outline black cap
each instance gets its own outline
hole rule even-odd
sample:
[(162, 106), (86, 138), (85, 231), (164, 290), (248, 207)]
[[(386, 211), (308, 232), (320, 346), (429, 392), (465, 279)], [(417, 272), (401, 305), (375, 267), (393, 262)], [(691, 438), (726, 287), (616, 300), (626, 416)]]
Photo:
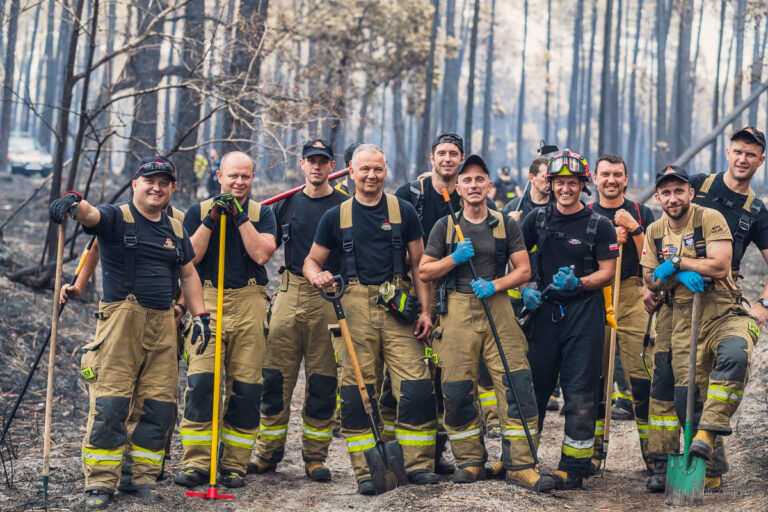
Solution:
[(325, 156), (332, 160), (334, 159), (332, 147), (325, 139), (313, 139), (304, 144), (302, 152), (302, 159), (305, 159), (311, 156), (318, 155)]
[(433, 142), (431, 146), (432, 151), (438, 145), (444, 143), (450, 143), (456, 145), (462, 155), (464, 154), (463, 141), (462, 137), (454, 133), (444, 132), (437, 137)]
[(167, 174), (172, 181), (176, 182), (175, 170), (172, 164), (167, 160), (159, 156), (152, 157), (146, 157), (142, 158), (137, 169), (133, 179), (137, 179), (141, 176), (147, 176), (162, 173)]
[(766, 142), (765, 135), (760, 131), (753, 127), (749, 126), (736, 131), (731, 137), (731, 141), (738, 138), (747, 140), (755, 143), (759, 145), (764, 151), (766, 146)]
[(349, 166), (352, 160), (353, 155), (355, 151), (362, 143), (356, 142), (347, 147), (344, 152), (344, 156), (343, 156), (345, 164)]
[(466, 158), (459, 170), (457, 175), (461, 174), (468, 166), (472, 165), (476, 165), (480, 167), (484, 172), (490, 176), (489, 170), (486, 164), (483, 159), (479, 155), (473, 154)]
[(679, 180), (686, 183), (690, 183), (690, 178), (687, 171), (681, 167), (672, 165), (665, 168), (659, 171), (656, 176), (655, 183), (657, 189), (661, 183), (666, 180), (672, 178)]

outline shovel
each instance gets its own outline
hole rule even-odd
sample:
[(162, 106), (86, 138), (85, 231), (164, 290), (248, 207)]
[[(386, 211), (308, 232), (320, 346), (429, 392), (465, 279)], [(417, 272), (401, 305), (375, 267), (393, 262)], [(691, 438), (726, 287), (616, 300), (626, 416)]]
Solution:
[(702, 504), (705, 481), (706, 462), (700, 458), (691, 456), (689, 449), (692, 441), (695, 392), (696, 388), (695, 376), (696, 368), (697, 340), (701, 303), (701, 293), (695, 293), (693, 299), (691, 329), (690, 352), (684, 437), (684, 452), (680, 455), (668, 455), (665, 497), (665, 505), (676, 506), (697, 506)]
[(376, 494), (380, 494), (408, 484), (402, 448), (397, 441), (383, 442), (381, 438), (374, 413), (373, 404), (368, 393), (354, 348), (340, 300), (345, 290), (345, 284), (341, 276), (337, 275), (333, 279), (339, 283), (339, 290), (334, 294), (328, 294), (320, 289), (321, 296), (332, 303), (335, 311), (346, 347), (365, 411), (369, 419), (375, 442), (375, 446), (363, 451), (369, 469)]
[[(604, 424), (603, 447), (603, 457), (601, 473), (601, 477), (604, 476), (608, 453), (608, 449), (610, 437), (610, 432), (612, 408), (612, 400), (614, 381), (616, 351), (617, 339), (617, 328), (611, 328), (609, 347), (609, 359), (607, 373), (605, 380), (605, 407)], [(623, 244), (619, 244), (619, 253), (616, 263), (616, 269), (613, 287), (613, 307), (616, 320), (618, 320), (621, 274), (621, 270), (623, 251)]]

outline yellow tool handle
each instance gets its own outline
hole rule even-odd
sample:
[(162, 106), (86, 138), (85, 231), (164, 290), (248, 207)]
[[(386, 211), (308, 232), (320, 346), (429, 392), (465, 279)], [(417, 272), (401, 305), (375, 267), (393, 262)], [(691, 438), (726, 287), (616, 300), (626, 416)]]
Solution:
[(210, 478), (209, 482), (212, 487), (216, 485), (217, 472), (219, 416), (220, 389), (221, 373), (221, 341), (222, 335), (223, 313), (224, 272), (225, 256), (225, 248), (227, 217), (225, 214), (221, 214), (219, 224), (219, 244), (217, 290), (216, 323), (214, 369), (213, 400), (212, 429), (211, 454), (211, 465)]
[(353, 344), (346, 320), (346, 318), (339, 319), (339, 324), (353, 371), (361, 396), (364, 408), (368, 415), (372, 415), (372, 408), (371, 403), (360, 367)]

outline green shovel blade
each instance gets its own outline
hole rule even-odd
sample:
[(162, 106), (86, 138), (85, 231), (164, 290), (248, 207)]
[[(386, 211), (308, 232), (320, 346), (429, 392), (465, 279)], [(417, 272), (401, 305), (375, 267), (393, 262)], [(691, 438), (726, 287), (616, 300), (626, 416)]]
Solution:
[(665, 505), (674, 506), (697, 506), (702, 504), (705, 485), (706, 464), (703, 459), (696, 457), (690, 457), (690, 464), (686, 464), (686, 454), (668, 456), (665, 497)]

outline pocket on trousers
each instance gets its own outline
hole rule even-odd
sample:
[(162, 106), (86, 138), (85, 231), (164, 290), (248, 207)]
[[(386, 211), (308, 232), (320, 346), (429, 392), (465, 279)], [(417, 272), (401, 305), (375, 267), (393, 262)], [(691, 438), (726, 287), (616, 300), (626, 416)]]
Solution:
[(81, 375), (88, 383), (92, 383), (96, 382), (99, 372), (100, 352), (100, 348), (105, 338), (98, 339), (84, 346), (84, 352), (82, 356), (80, 365)]
[(431, 347), (427, 346), (425, 348), (425, 354), (426, 358), (431, 360), (433, 363), (439, 367), (443, 367), (439, 356), (439, 352), (441, 345), (442, 338), (444, 333), (444, 327), (438, 326), (434, 328), (431, 338)]
[(344, 345), (344, 343), (341, 332), (340, 326), (337, 322), (337, 324), (328, 324), (328, 328), (330, 340), (334, 351), (334, 357), (337, 368), (339, 368), (342, 366), (341, 359), (341, 355), (340, 355)]

